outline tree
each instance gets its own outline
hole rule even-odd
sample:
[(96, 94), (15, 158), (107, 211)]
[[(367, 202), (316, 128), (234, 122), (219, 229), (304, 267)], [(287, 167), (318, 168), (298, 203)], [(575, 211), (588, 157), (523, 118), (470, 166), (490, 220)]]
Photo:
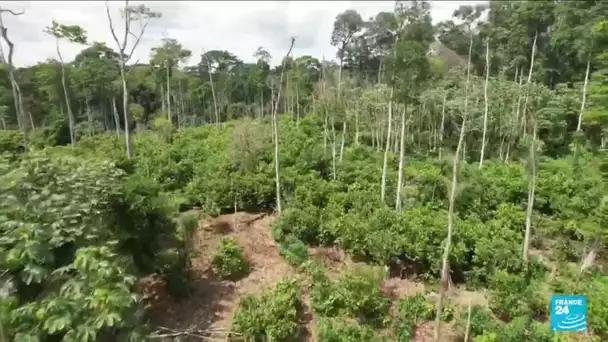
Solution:
[[(134, 6), (129, 6), (129, 1), (126, 0), (122, 14), (124, 21), (124, 33), (122, 41), (118, 40), (110, 11), (108, 2), (106, 2), (106, 10), (110, 31), (118, 49), (120, 74), (121, 78), (123, 94), (123, 108), (125, 131), (125, 136), (127, 152), (127, 156), (130, 160), (133, 154), (133, 149), (131, 141), (130, 125), (130, 119), (128, 111), (128, 101), (129, 97), (127, 85), (126, 64), (131, 58), (140, 41), (143, 36), (148, 25), (151, 19), (160, 18), (162, 13), (152, 11), (144, 5)], [(140, 29), (137, 34), (133, 33), (130, 25), (137, 20), (140, 24)], [(136, 38), (129, 51), (127, 48), (129, 35)]]
[(14, 104), (18, 125), (23, 133), (23, 143), (26, 149), (28, 145), (28, 129), (25, 120), (25, 115), (20, 87), (15, 77), (13, 61), (14, 49), (14, 43), (8, 38), (8, 30), (4, 24), (2, 13), (8, 13), (14, 16), (22, 15), (25, 12), (17, 12), (7, 9), (0, 8), (0, 34), (2, 38), (7, 45), (9, 50), (7, 56), (1, 44), (0, 45), (0, 55), (2, 58), (2, 62), (7, 65), (9, 77), (13, 94)]
[(180, 62), (185, 62), (191, 55), (191, 51), (183, 48), (175, 39), (164, 38), (161, 47), (152, 48), (151, 62), (153, 65), (157, 65), (165, 69), (166, 73), (166, 92), (167, 116), (170, 123), (172, 122), (171, 101), (171, 81), (170, 83), (173, 68), (179, 65)]
[(405, 149), (407, 113), (408, 109), (417, 105), (418, 99), (430, 77), (430, 64), (427, 54), (432, 37), (432, 27), (429, 4), (424, 1), (418, 2), (411, 2), (411, 7), (407, 8), (402, 7), (399, 14), (405, 22), (402, 31), (398, 33), (401, 38), (395, 47), (397, 51), (393, 65), (396, 85), (398, 89), (396, 97), (403, 102), (399, 148), (399, 169), (396, 202), (396, 209), (400, 210), (402, 206), (403, 175), (405, 160)]
[(470, 38), (468, 60), (467, 65), (465, 87), (463, 115), (458, 142), (455, 154), (453, 160), (451, 188), (449, 198), (447, 235), (442, 259), (441, 286), (439, 292), (439, 297), (437, 301), (437, 309), (435, 325), (435, 333), (434, 335), (435, 341), (439, 341), (440, 337), (441, 318), (443, 311), (443, 302), (446, 288), (449, 283), (449, 256), (451, 247), (453, 230), (455, 200), (457, 188), (458, 166), (466, 129), (466, 124), (469, 113), (469, 90), (470, 80), (471, 58), (473, 43), (472, 25), (481, 15), (486, 8), (478, 4), (476, 7), (464, 6), (459, 7), (454, 13), (454, 15), (464, 20), (467, 26)]
[(60, 39), (65, 39), (71, 43), (86, 44), (86, 33), (79, 25), (66, 25), (60, 24), (53, 20), (51, 26), (46, 28), (45, 33), (46, 33), (55, 37), (56, 43), (56, 50), (61, 66), (61, 81), (68, 115), (70, 134), (70, 140), (72, 145), (74, 145), (76, 141), (75, 131), (74, 127), (75, 123), (75, 119), (72, 110), (71, 101), (69, 97), (66, 76), (66, 70), (63, 58), (60, 49), (59, 43)]
[(274, 128), (274, 144), (275, 148), (274, 155), (275, 172), (276, 194), (276, 198), (277, 212), (280, 216), (281, 212), (280, 180), (279, 153), (279, 131), (278, 108), (279, 100), (281, 96), (282, 82), (284, 77), (285, 71), (286, 62), (290, 55), (293, 48), (295, 42), (295, 38), (291, 38), (291, 43), (288, 51), (285, 58), (283, 60), (281, 75), (279, 81), (276, 99), (274, 103), (274, 106), (272, 114), (272, 120)]
[(340, 65), (338, 76), (338, 89), (340, 89), (341, 83), (341, 74), (347, 45), (351, 42), (355, 35), (361, 31), (363, 25), (363, 21), (359, 13), (354, 10), (347, 10), (342, 13), (338, 14), (334, 22), (333, 30), (331, 36), (331, 44), (338, 47), (338, 53)]
[(118, 115), (118, 110), (114, 111), (114, 107), (117, 94), (120, 93), (120, 84), (116, 87), (116, 81), (120, 79), (118, 54), (103, 43), (98, 42), (94, 42), (91, 46), (81, 51), (75, 58), (73, 63), (75, 71), (75, 82), (82, 91), (85, 100), (90, 106), (97, 107), (98, 111), (109, 116), (109, 122), (113, 122), (113, 128), (119, 136), (120, 134), (120, 119)]

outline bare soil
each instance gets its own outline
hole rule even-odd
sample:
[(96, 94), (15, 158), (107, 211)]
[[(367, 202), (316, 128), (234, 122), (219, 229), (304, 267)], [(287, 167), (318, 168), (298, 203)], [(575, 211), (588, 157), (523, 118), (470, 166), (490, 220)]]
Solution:
[[(140, 283), (151, 321), (156, 325), (178, 330), (197, 330), (216, 331), (215, 336), (209, 336), (214, 340), (224, 340), (230, 326), (233, 314), (241, 298), (246, 295), (258, 294), (271, 287), (277, 282), (295, 274), (294, 269), (286, 263), (279, 254), (269, 228), (270, 224), (274, 218), (270, 216), (240, 212), (235, 214), (223, 215), (210, 219), (201, 220), (193, 241), (199, 253), (193, 261), (193, 267), (191, 277), (192, 284), (190, 294), (182, 298), (173, 298), (168, 294), (160, 277), (155, 275), (144, 278)], [(243, 278), (237, 281), (224, 280), (215, 275), (211, 267), (211, 261), (221, 239), (233, 237), (241, 247), (250, 267), (249, 273)]]
[[(192, 264), (190, 293), (182, 298), (175, 298), (170, 295), (162, 278), (154, 274), (140, 280), (138, 284), (146, 305), (146, 312), (152, 326), (168, 328), (163, 332), (178, 331), (209, 331), (204, 340), (211, 341), (226, 341), (234, 312), (242, 298), (247, 295), (259, 294), (275, 285), (280, 280), (296, 277), (300, 274), (280, 256), (277, 246), (270, 232), (270, 225), (275, 218), (269, 215), (240, 212), (239, 213), (201, 219), (193, 240), (198, 252)], [(243, 278), (237, 281), (224, 280), (215, 275), (211, 267), (211, 261), (221, 240), (229, 237), (234, 238), (241, 247), (250, 266), (250, 272)], [(365, 263), (353, 261), (343, 250), (336, 247), (313, 247), (308, 250), (313, 258), (324, 263), (329, 277), (334, 279), (347, 270)], [(424, 293), (425, 289), (423, 284), (412, 279), (402, 279), (397, 276), (383, 280), (382, 291), (394, 301), (401, 297)], [(315, 341), (315, 319), (312, 313), (307, 287), (303, 285), (303, 306), (300, 317), (302, 341)], [(449, 301), (466, 308), (470, 297), (473, 304), (486, 305), (485, 295), (478, 293), (465, 291), (457, 288), (450, 292)], [(433, 323), (427, 322), (417, 327), (415, 341), (420, 342), (432, 341), (433, 331)], [(201, 341), (200, 337), (192, 340)], [(450, 329), (444, 323), (445, 329)]]

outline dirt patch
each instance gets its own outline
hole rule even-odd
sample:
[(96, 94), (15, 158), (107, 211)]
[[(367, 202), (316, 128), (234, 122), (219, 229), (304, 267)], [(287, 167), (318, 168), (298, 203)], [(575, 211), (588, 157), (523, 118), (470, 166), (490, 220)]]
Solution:
[(352, 262), (343, 250), (335, 246), (331, 247), (320, 246), (320, 247), (309, 247), (309, 253), (312, 258), (323, 263), (327, 269), (331, 270), (338, 271), (342, 270), (347, 264), (352, 264)]
[(408, 279), (392, 278), (384, 279), (382, 286), (382, 290), (385, 295), (393, 300), (396, 300), (400, 298), (409, 296), (413, 296), (419, 293), (424, 293), (425, 288), (423, 284), (418, 282), (413, 281)]
[[(210, 330), (219, 332), (213, 337), (222, 341), (221, 332), (229, 329), (234, 311), (243, 295), (258, 294), (271, 287), (278, 281), (296, 274), (294, 269), (285, 262), (278, 252), (276, 244), (271, 236), (269, 227), (274, 217), (261, 214), (237, 213), (236, 214), (224, 215), (211, 219), (202, 220), (193, 239), (199, 254), (193, 262), (191, 292), (182, 299), (171, 298), (158, 283), (163, 281), (155, 277), (147, 281), (147, 293), (152, 321), (157, 325), (177, 329)], [(221, 240), (228, 237), (234, 238), (241, 247), (250, 267), (249, 275), (237, 281), (220, 280), (211, 269), (211, 261)]]
[(458, 288), (450, 298), (451, 302), (463, 308), (463, 310), (467, 310), (470, 300), (471, 306), (477, 306), (488, 307), (488, 300), (485, 293), (476, 291), (470, 291), (460, 288)]

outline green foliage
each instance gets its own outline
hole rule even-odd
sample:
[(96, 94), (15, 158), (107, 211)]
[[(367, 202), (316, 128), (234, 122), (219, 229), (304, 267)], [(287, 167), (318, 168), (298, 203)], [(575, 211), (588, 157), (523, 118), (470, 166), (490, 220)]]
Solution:
[[(469, 336), (474, 337), (482, 335), (490, 336), (485, 334), (485, 332), (493, 332), (498, 330), (499, 325), (494, 319), (491, 312), (482, 306), (476, 305), (471, 306), (471, 311), (469, 331)], [(461, 319), (457, 322), (458, 330), (464, 335), (466, 328), (468, 317), (468, 311), (463, 311), (461, 315)]]
[(226, 238), (221, 240), (215, 255), (212, 260), (212, 265), (216, 273), (222, 277), (231, 279), (235, 279), (244, 276), (249, 270), (249, 266), (242, 253), (242, 249), (234, 239), (230, 238)]
[(331, 281), (327, 279), (315, 279), (310, 294), (312, 302), (312, 307), (315, 312), (322, 316), (332, 317), (345, 315), (359, 320), (363, 323), (368, 323), (380, 326), (384, 325), (387, 321), (387, 317), (390, 304), (388, 299), (382, 293), (380, 289), (380, 283), (384, 277), (384, 273), (378, 269), (373, 267), (363, 267), (352, 270), (344, 275), (339, 279), (335, 281)]
[(12, 155), (21, 153), (25, 151), (23, 144), (23, 135), (21, 132), (13, 130), (0, 130), (0, 154), (8, 153)]
[(279, 245), (279, 250), (281, 254), (288, 262), (294, 266), (300, 266), (309, 260), (308, 246), (298, 239), (292, 235), (288, 235), (285, 239), (286, 240)]
[(3, 323), (17, 339), (56, 337), (72, 340), (93, 341), (102, 336), (117, 336), (128, 331), (136, 326), (136, 301), (131, 290), (135, 280), (131, 274), (133, 267), (129, 257), (116, 253), (124, 241), (114, 225), (113, 201), (121, 196), (119, 185), (124, 174), (109, 162), (101, 162), (45, 153), (32, 153), (23, 158), (11, 171), (1, 177), (0, 217), (2, 230), (0, 245), (1, 266), (10, 276), (9, 281), (15, 290), (2, 304), (11, 307), (10, 317), (3, 316)]
[(336, 342), (357, 342), (361, 341), (370, 342), (380, 342), (389, 341), (389, 339), (379, 336), (371, 327), (357, 323), (356, 321), (351, 321), (343, 317), (332, 318), (330, 317), (322, 317), (317, 324), (317, 338), (319, 341)]
[(402, 298), (397, 302), (397, 316), (394, 323), (395, 334), (398, 341), (411, 341), (414, 337), (415, 329), (417, 324), (422, 321), (432, 320), (436, 314), (435, 306), (427, 300), (423, 294), (418, 294), (414, 296)]
[(516, 317), (532, 315), (536, 317), (544, 317), (548, 312), (548, 297), (542, 293), (539, 281), (535, 280), (530, 283), (526, 278), (516, 274), (510, 274), (505, 271), (501, 270), (493, 275), (490, 287), (491, 291), (490, 296), (490, 308), (495, 312), (497, 316), (503, 319), (508, 320)]
[[(406, 275), (434, 281), (439, 277), (446, 234), (452, 159), (464, 110), (468, 116), (458, 180), (449, 264), (454, 282), (490, 289), (490, 310), (509, 324), (494, 323), (490, 312), (474, 307), (470, 331), (477, 341), (562, 341), (546, 327), (547, 296), (553, 291), (588, 295), (591, 331), (604, 341), (608, 333), (607, 286), (599, 257), (582, 273), (563, 267), (551, 284), (545, 284), (546, 264), (578, 263), (591, 250), (602, 256), (607, 242), (608, 202), (607, 118), (608, 32), (606, 2), (490, 1), (488, 15), (477, 25), (485, 6), (460, 6), (450, 19), (433, 27), (429, 2), (397, 2), (393, 12), (380, 12), (367, 21), (353, 9), (337, 15), (330, 41), (338, 48), (339, 63), (324, 62), (312, 56), (287, 57), (280, 67), (270, 67), (270, 55), (260, 47), (256, 53), (257, 63), (246, 63), (227, 50), (206, 51), (195, 68), (179, 66), (192, 54), (175, 39), (164, 39), (154, 48), (149, 65), (133, 64), (120, 69), (121, 55), (99, 42), (87, 46), (72, 61), (49, 61), (13, 71), (0, 65), (0, 279), (6, 282), (9, 295), (2, 299), (0, 320), (9, 340), (123, 340), (138, 324), (138, 301), (131, 296), (135, 278), (155, 272), (162, 275), (175, 295), (187, 292), (190, 260), (195, 254), (192, 237), (197, 222), (193, 216), (174, 219), (178, 213), (200, 206), (204, 214), (272, 210), (276, 204), (274, 137), (267, 113), (273, 104), (286, 114), (278, 118), (279, 184), (284, 207), (271, 229), (283, 257), (310, 275), (313, 310), (320, 315), (318, 339), (330, 341), (383, 340), (367, 323), (387, 328), (389, 300), (380, 294), (381, 275), (357, 269), (331, 282), (318, 262), (309, 260), (307, 245), (336, 246), (364, 262), (385, 266), (399, 264)], [(293, 291), (282, 285), (280, 304), (270, 294), (245, 300), (240, 315), (241, 328), (250, 338), (283, 340), (297, 335)], [(395, 325), (398, 340), (409, 340), (418, 320), (431, 318), (431, 304), (419, 296), (400, 300)], [(247, 273), (247, 264), (234, 240), (222, 243), (213, 264), (220, 276), (231, 277)], [(527, 264), (521, 258), (530, 172), (524, 165), (538, 165), (532, 221), (532, 246), (540, 257)], [(46, 31), (55, 39), (86, 43), (86, 29), (54, 22)], [(141, 5), (125, 8), (133, 20), (156, 18), (161, 15)], [(57, 147), (69, 143), (66, 100), (70, 107), (79, 139), (77, 146)], [(123, 130), (130, 129), (136, 157), (126, 158)], [(129, 102), (123, 109), (120, 71), (126, 73)], [(404, 174), (398, 175), (399, 137), (404, 139)], [(398, 191), (403, 197), (403, 210), (392, 210)], [(530, 145), (532, 125), (539, 124), (536, 145)], [(449, 304), (442, 318), (449, 321), (456, 312)], [(387, 137), (388, 112), (393, 114), (391, 138)], [(526, 162), (531, 147), (537, 149), (538, 159)], [(277, 83), (286, 85), (275, 102)], [(470, 57), (471, 74), (462, 69), (468, 63), (462, 56)], [(385, 199), (378, 197), (386, 180)], [(10, 82), (15, 75), (19, 91)], [(386, 174), (382, 174), (386, 149)]]
[(247, 296), (242, 299), (234, 315), (232, 325), (232, 330), (240, 334), (248, 341), (262, 341), (266, 340), (275, 341), (284, 341), (298, 337), (299, 330), (297, 314), (301, 304), (300, 299), (299, 286), (297, 282), (293, 281), (283, 281), (276, 284), (274, 288), (259, 296)]
[(532, 320), (527, 316), (516, 318), (511, 322), (500, 327), (500, 329), (496, 331), (487, 331), (482, 334), (475, 337), (473, 341), (478, 342), (515, 342), (519, 341), (550, 342), (560, 341), (559, 335), (552, 333), (548, 325), (548, 324), (536, 322)]

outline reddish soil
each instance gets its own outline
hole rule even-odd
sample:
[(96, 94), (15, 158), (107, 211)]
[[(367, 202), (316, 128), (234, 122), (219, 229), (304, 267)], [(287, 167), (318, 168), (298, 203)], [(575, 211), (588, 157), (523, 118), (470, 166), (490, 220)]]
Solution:
[[(276, 244), (270, 233), (270, 224), (275, 217), (241, 212), (234, 214), (224, 215), (214, 218), (201, 220), (194, 237), (194, 243), (199, 254), (193, 261), (190, 293), (181, 298), (173, 298), (166, 290), (164, 281), (157, 275), (151, 275), (140, 280), (138, 284), (146, 305), (146, 312), (153, 326), (169, 328), (162, 333), (170, 333), (170, 329), (177, 331), (202, 331), (211, 332), (202, 338), (193, 338), (192, 341), (227, 341), (226, 337), (231, 324), (233, 314), (241, 298), (246, 295), (261, 293), (283, 279), (298, 276), (298, 272), (284, 261), (279, 254)], [(228, 237), (234, 238), (242, 248), (250, 267), (250, 274), (237, 281), (222, 280), (215, 275), (211, 267), (211, 261), (221, 240)], [(355, 262), (342, 250), (336, 247), (316, 247), (309, 249), (311, 256), (325, 264), (329, 277), (334, 279), (350, 268), (365, 265), (361, 262)], [(402, 279), (395, 277), (383, 280), (382, 291), (394, 301), (401, 297), (414, 295), (425, 291), (424, 285), (411, 279)], [(315, 341), (315, 320), (311, 311), (307, 287), (303, 286), (303, 308), (300, 319), (303, 328), (301, 341)], [(487, 304), (484, 295), (455, 288), (449, 300), (466, 308), (470, 298), (473, 304)], [(423, 342), (432, 341), (434, 324), (426, 321), (418, 326), (414, 342)], [(447, 336), (450, 330), (449, 324), (443, 323)], [(445, 341), (454, 340), (448, 336)]]
[[(293, 268), (287, 264), (279, 254), (269, 228), (274, 217), (258, 214), (238, 213), (201, 221), (194, 240), (199, 254), (193, 262), (191, 293), (180, 299), (171, 297), (166, 291), (162, 279), (154, 274), (140, 281), (140, 285), (149, 308), (148, 313), (155, 325), (180, 330), (216, 331), (215, 336), (208, 336), (213, 340), (224, 340), (231, 323), (233, 313), (242, 297), (249, 294), (258, 294), (272, 286), (278, 281), (295, 274)], [(221, 240), (230, 236), (239, 243), (250, 266), (250, 274), (237, 281), (220, 280), (211, 269), (211, 260)]]

